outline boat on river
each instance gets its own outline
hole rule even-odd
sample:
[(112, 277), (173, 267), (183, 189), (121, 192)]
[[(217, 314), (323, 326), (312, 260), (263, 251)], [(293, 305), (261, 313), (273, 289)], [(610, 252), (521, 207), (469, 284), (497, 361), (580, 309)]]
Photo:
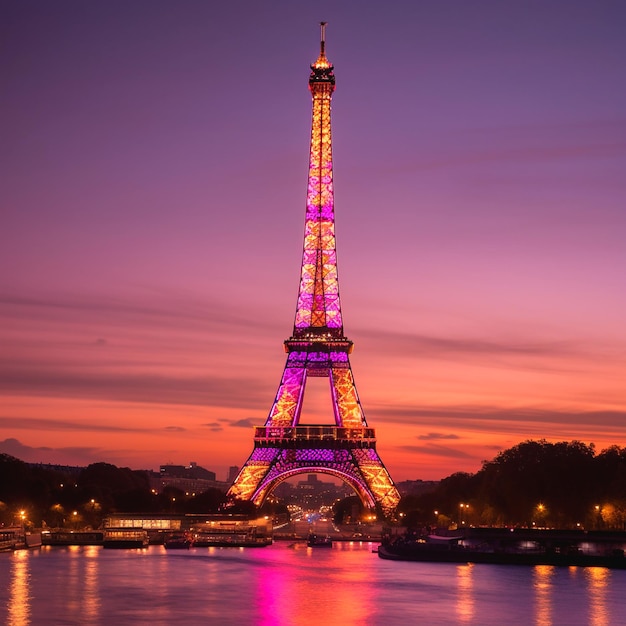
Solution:
[(147, 548), (149, 544), (149, 540), (148, 533), (142, 528), (106, 528), (104, 532), (103, 548), (108, 549), (143, 548)]
[(43, 545), (57, 546), (80, 545), (102, 545), (104, 537), (104, 531), (85, 531), (63, 530), (47, 530), (42, 533), (42, 541)]
[(272, 544), (272, 537), (249, 532), (227, 532), (205, 531), (200, 531), (193, 534), (193, 544), (197, 547), (264, 547)]
[(252, 521), (247, 519), (234, 519), (230, 516), (209, 520), (203, 524), (197, 524), (192, 527), (191, 531), (194, 547), (264, 547), (272, 544), (273, 540), (271, 521), (262, 519)]
[(591, 567), (604, 567), (616, 569), (626, 569), (626, 561), (623, 538), (614, 536), (606, 537), (568, 533), (532, 531), (518, 534), (506, 533), (469, 533), (464, 536), (405, 536), (387, 537), (378, 548), (378, 555), (381, 559), (404, 561), (452, 563), (484, 563), (491, 564), (568, 566)]
[(0, 552), (11, 551), (15, 549), (18, 541), (15, 531), (11, 529), (2, 529), (0, 532)]
[(314, 533), (310, 533), (307, 540), (307, 546), (312, 547), (332, 547), (332, 541), (331, 537), (327, 535), (325, 536), (319, 536)]
[(22, 525), (12, 527), (2, 527), (0, 530), (0, 552), (40, 547), (42, 544), (42, 536), (40, 532), (27, 532)]
[(183, 534), (173, 534), (165, 538), (164, 543), (164, 547), (167, 549), (189, 549), (194, 544), (192, 537), (185, 533)]

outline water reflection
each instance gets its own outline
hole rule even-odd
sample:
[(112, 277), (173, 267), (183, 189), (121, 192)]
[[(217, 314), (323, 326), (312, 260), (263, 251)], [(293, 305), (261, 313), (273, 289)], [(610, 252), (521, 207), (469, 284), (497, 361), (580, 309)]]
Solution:
[(457, 597), (456, 610), (458, 618), (460, 622), (469, 622), (473, 619), (475, 610), (473, 588), (473, 578), (474, 564), (458, 565), (456, 569), (457, 589), (458, 590)]
[(596, 568), (521, 567), (390, 562), (378, 558), (366, 544), (336, 544), (330, 549), (308, 549), (303, 543), (290, 545), (285, 542), (262, 549), (211, 548), (168, 552), (158, 545), (144, 551), (104, 551), (101, 547), (49, 548), (0, 554), (0, 624), (12, 626), (32, 626), (45, 623), (102, 626), (106, 624), (183, 624), (187, 625), (234, 624), (241, 626), (360, 624), (371, 626), (405, 626), (412, 624), (447, 626), (501, 626), (505, 624), (544, 626), (568, 624), (604, 625), (626, 624), (625, 571)]
[(100, 597), (98, 573), (99, 569), (99, 563), (98, 559), (99, 549), (97, 546), (89, 546), (85, 548), (85, 569), (83, 585), (84, 598), (83, 605), (83, 613), (84, 621), (91, 623), (98, 623), (100, 614)]
[(80, 546), (74, 545), (67, 548), (69, 558), (66, 573), (66, 583), (72, 591), (68, 598), (66, 606), (67, 615), (80, 616), (80, 594), (77, 590), (81, 589), (81, 584), (79, 568), (82, 563), (81, 555), (83, 550)]
[(27, 626), (30, 622), (30, 579), (28, 551), (24, 550), (19, 550), (12, 553), (11, 568), (11, 580), (9, 588), (8, 615), (7, 626)]
[(589, 593), (589, 624), (592, 626), (603, 626), (611, 623), (611, 617), (607, 605), (607, 592), (611, 574), (610, 569), (595, 567), (585, 568), (585, 576), (587, 581)]
[(533, 585), (536, 609), (535, 622), (536, 626), (551, 626), (553, 622), (552, 617), (552, 581), (555, 571), (554, 566), (546, 565), (539, 565), (534, 567), (533, 574)]
[[(313, 548), (295, 544), (292, 549), (296, 555), (286, 553), (281, 561), (267, 564), (258, 578), (256, 601), (259, 611), (259, 625), (274, 626), (278, 624), (297, 624), (301, 626), (318, 626), (325, 623), (338, 624), (358, 624), (368, 623), (374, 610), (377, 595), (375, 583), (376, 578), (371, 571), (376, 562), (373, 558), (364, 562), (362, 558), (363, 545), (335, 544), (332, 549), (322, 548)], [(336, 556), (337, 550), (342, 552), (341, 559)], [(277, 556), (269, 551), (263, 554)]]

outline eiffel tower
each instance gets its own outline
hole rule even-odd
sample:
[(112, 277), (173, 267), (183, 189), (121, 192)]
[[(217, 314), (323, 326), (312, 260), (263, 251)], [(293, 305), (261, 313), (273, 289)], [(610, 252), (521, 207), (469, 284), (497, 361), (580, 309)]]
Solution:
[[(284, 342), (287, 360), (276, 397), (264, 426), (255, 428), (254, 450), (229, 489), (229, 501), (244, 500), (260, 505), (271, 491), (283, 480), (301, 473), (327, 473), (339, 478), (352, 487), (367, 508), (391, 515), (401, 498), (376, 449), (375, 430), (368, 426), (358, 396), (349, 360), (354, 343), (344, 336), (338, 285), (335, 237), (331, 132), (331, 100), (335, 87), (334, 68), (325, 55), (325, 23), (321, 23), (320, 55), (312, 66), (308, 85), (312, 95), (312, 123), (303, 258), (293, 335)], [(328, 377), (335, 425), (299, 425), (307, 377)]]

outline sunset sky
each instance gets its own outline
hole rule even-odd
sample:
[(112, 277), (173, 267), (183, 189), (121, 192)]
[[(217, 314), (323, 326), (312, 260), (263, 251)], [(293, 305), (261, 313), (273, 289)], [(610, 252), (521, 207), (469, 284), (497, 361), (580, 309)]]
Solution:
[[(302, 251), (311, 106), (307, 75), (319, 51), (319, 21), (327, 21), (327, 53), (338, 79), (332, 110), (338, 266), (345, 332), (356, 344), (350, 361), (369, 426), (376, 428), (379, 454), (394, 479), (438, 479), (457, 471), (474, 472), (500, 451), (530, 438), (626, 446), (626, 3), (615, 0), (231, 1), (181, 0), (21, 1), (3, 3), (0, 21), (0, 450), (27, 461), (83, 465), (100, 460), (137, 469), (194, 461), (225, 479), (229, 465), (243, 465), (253, 447), (253, 426), (265, 423), (286, 361), (282, 343), (292, 332)], [(329, 389), (312, 386), (305, 400), (303, 422), (331, 423)]]

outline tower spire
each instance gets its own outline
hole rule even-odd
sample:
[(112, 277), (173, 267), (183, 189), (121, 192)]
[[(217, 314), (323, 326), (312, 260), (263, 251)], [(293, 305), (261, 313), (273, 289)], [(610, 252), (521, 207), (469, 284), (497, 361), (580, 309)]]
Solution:
[(318, 57), (314, 64), (311, 66), (312, 72), (309, 82), (310, 86), (312, 81), (317, 82), (325, 82), (334, 84), (333, 67), (327, 59), (325, 49), (325, 42), (326, 22), (320, 22), (320, 27), (321, 31), (320, 36), (320, 52)]
[(331, 129), (331, 101), (335, 86), (334, 68), (325, 55), (325, 32), (326, 22), (321, 22), (320, 56), (311, 67), (309, 86), (313, 101), (305, 232), (301, 275), (293, 337), (298, 338), (316, 335), (331, 336), (336, 339), (343, 337), (343, 326), (339, 296), (335, 240), (332, 146)]

